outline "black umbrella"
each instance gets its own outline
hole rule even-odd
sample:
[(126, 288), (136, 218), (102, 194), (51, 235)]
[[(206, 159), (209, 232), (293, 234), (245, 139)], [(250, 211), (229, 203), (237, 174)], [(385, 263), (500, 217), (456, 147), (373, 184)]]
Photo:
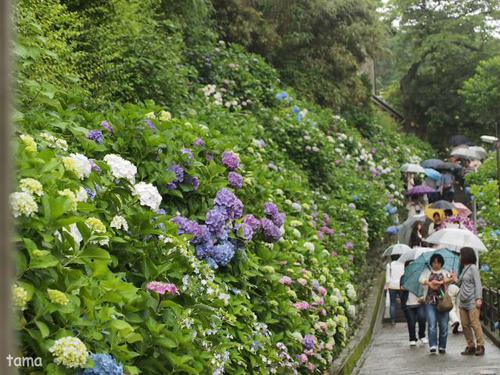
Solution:
[(447, 162), (442, 162), (442, 163), (434, 168), (432, 168), (438, 170), (443, 171), (447, 171), (456, 172), (454, 173), (461, 171), (463, 168), (459, 165), (453, 163)]
[(442, 160), (436, 159), (429, 159), (422, 162), (421, 161), (421, 166), (425, 168), (439, 169), (437, 168), (444, 163)]
[(451, 136), (449, 143), (451, 146), (468, 145), (473, 145), (473, 144), (466, 136), (460, 135), (456, 135), (452, 137)]
[(453, 204), (447, 201), (443, 200), (439, 200), (429, 205), (428, 208), (446, 210), (453, 210), (454, 208)]

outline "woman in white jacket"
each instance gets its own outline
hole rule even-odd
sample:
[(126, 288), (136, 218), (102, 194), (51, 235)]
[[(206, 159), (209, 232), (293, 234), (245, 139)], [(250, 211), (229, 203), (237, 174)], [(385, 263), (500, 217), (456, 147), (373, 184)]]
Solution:
[(391, 258), (391, 263), (388, 263), (386, 267), (386, 288), (388, 291), (390, 298), (390, 316), (393, 326), (396, 322), (397, 297), (400, 299), (403, 310), (405, 309), (405, 303), (402, 292), (400, 284), (400, 280), (404, 272), (404, 264), (396, 260), (400, 257), (397, 255), (393, 255)]

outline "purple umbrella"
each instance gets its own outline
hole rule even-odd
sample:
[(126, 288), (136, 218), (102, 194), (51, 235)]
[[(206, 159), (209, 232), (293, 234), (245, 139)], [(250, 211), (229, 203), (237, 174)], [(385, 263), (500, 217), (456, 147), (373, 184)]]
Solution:
[(419, 185), (414, 187), (408, 191), (406, 193), (407, 196), (416, 196), (423, 195), (436, 192), (436, 190), (435, 190), (430, 187), (426, 185)]

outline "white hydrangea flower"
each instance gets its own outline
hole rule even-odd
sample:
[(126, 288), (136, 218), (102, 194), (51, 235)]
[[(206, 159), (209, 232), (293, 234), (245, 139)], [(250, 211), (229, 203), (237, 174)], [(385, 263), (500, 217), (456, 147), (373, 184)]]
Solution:
[(37, 180), (32, 178), (25, 178), (20, 180), (20, 187), (21, 191), (29, 193), (33, 195), (42, 196), (44, 195), (43, 188), (42, 184)]
[(23, 215), (30, 217), (34, 215), (38, 210), (38, 206), (33, 197), (30, 193), (26, 192), (16, 192), (11, 194), (9, 199), (12, 210), (14, 217), (18, 217)]
[(32, 136), (25, 134), (21, 134), (20, 137), (22, 141), (24, 144), (26, 151), (31, 152), (37, 152), (37, 144), (35, 141)]
[(123, 228), (123, 230), (128, 231), (129, 228), (126, 220), (124, 217), (120, 215), (115, 215), (117, 216), (114, 216), (110, 224), (110, 227), (114, 228), (119, 230)]
[(172, 117), (171, 113), (167, 111), (161, 110), (159, 113), (158, 117), (160, 121), (166, 122), (171, 120), (172, 118)]
[(134, 194), (140, 198), (140, 204), (149, 207), (155, 211), (159, 209), (162, 199), (162, 198), (157, 189), (154, 185), (143, 182), (134, 185)]
[(357, 296), (356, 292), (353, 285), (352, 284), (348, 284), (346, 290), (347, 297), (351, 300), (355, 300)]
[(76, 193), (76, 200), (79, 202), (86, 202), (88, 199), (88, 194), (85, 188), (81, 187), (80, 188)]
[(111, 169), (112, 175), (116, 178), (124, 178), (128, 180), (133, 184), (135, 183), (135, 176), (137, 172), (137, 167), (129, 161), (124, 159), (120, 156), (115, 154), (109, 154), (104, 157), (104, 161), (108, 164)]
[(315, 245), (313, 243), (309, 242), (305, 242), (304, 244), (304, 248), (309, 251), (312, 252), (314, 252), (315, 248)]
[(347, 312), (350, 317), (353, 318), (356, 316), (356, 309), (355, 305), (349, 305), (347, 309)]
[(53, 354), (55, 363), (70, 368), (76, 368), (85, 366), (89, 357), (89, 353), (84, 343), (79, 339), (75, 337), (67, 336), (55, 341), (52, 347), (49, 348), (49, 351)]
[(294, 202), (294, 204), (293, 202), (291, 206), (295, 211), (299, 212), (302, 211), (302, 207), (299, 203)]
[(82, 180), (90, 175), (92, 168), (92, 166), (89, 160), (85, 155), (81, 154), (76, 154), (72, 153), (69, 157), (64, 157), (63, 160), (64, 167), (68, 170), (75, 173), (78, 177)]

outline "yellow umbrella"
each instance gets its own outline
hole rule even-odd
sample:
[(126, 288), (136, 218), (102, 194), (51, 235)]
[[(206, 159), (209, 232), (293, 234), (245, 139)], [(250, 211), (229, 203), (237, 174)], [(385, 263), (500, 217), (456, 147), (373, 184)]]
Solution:
[(427, 206), (424, 210), (425, 215), (430, 219), (433, 220), (433, 217), (437, 212), (440, 216), (441, 220), (445, 220), (445, 211), (450, 210), (454, 216), (458, 214), (458, 211), (450, 202), (442, 200), (439, 201), (435, 202)]

